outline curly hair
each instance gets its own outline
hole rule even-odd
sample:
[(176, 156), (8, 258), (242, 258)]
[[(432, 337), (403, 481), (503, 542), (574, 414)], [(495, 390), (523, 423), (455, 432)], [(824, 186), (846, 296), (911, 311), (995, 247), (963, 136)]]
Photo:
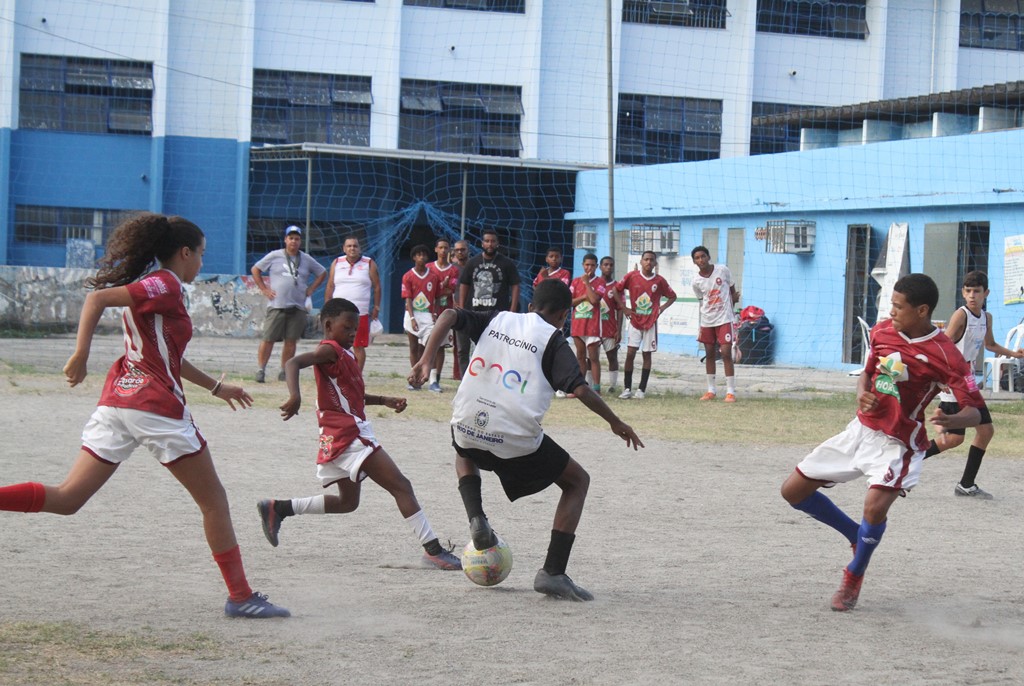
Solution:
[(198, 249), (205, 235), (197, 225), (179, 216), (169, 216), (145, 212), (131, 217), (116, 227), (108, 241), (105, 254), (99, 261), (100, 268), (95, 276), (88, 279), (86, 283), (89, 288), (99, 289), (129, 284), (148, 272), (156, 261), (163, 262), (170, 259), (180, 248)]

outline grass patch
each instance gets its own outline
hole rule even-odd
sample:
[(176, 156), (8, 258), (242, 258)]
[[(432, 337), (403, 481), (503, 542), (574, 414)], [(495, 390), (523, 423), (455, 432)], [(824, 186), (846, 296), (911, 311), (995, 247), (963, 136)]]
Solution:
[[(136, 633), (102, 631), (71, 623), (1, 622), (0, 627), (0, 682), (10, 685), (27, 684), (61, 684), (91, 686), (111, 686), (123, 684), (192, 684), (197, 682), (169, 671), (176, 659), (180, 659), (187, 674), (187, 664), (192, 661), (221, 659), (226, 654), (219, 642), (201, 633), (175, 637), (163, 637), (152, 630)], [(202, 683), (211, 683), (207, 678)]]

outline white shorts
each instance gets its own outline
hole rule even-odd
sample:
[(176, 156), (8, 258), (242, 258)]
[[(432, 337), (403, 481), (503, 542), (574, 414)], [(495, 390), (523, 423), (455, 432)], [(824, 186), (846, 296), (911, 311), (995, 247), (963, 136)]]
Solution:
[(324, 489), (340, 480), (349, 479), (354, 482), (359, 482), (366, 478), (367, 474), (361, 471), (362, 463), (381, 447), (375, 440), (368, 444), (356, 439), (332, 461), (317, 464), (317, 477)]
[(627, 342), (627, 346), (633, 348), (637, 348), (642, 352), (653, 352), (657, 350), (657, 327), (654, 326), (649, 329), (642, 331), (630, 326), (628, 331)]
[(586, 347), (588, 347), (599, 342), (601, 338), (594, 336), (576, 336), (575, 339), (581, 343)]
[(619, 345), (615, 338), (601, 338), (601, 347), (604, 352), (609, 352), (614, 351), (618, 349)]
[(881, 432), (865, 426), (855, 417), (841, 433), (827, 440), (816, 448), (797, 465), (796, 470), (806, 478), (832, 483), (842, 483), (867, 475), (869, 487), (908, 491), (918, 483), (925, 452), (908, 448), (899, 441)]
[(180, 419), (169, 418), (149, 412), (125, 408), (98, 406), (88, 421), (82, 433), (82, 447), (96, 458), (111, 464), (119, 464), (127, 460), (138, 446), (143, 445), (164, 465), (169, 465), (180, 459), (194, 455), (202, 451), (207, 443), (195, 426), (188, 408), (184, 408), (184, 416)]
[[(434, 326), (434, 319), (431, 313), (427, 312), (414, 312), (411, 317), (407, 310), (403, 320), (403, 327), (406, 332), (418, 338), (421, 343), (425, 343)], [(413, 330), (411, 324), (413, 317), (417, 324), (418, 330)]]

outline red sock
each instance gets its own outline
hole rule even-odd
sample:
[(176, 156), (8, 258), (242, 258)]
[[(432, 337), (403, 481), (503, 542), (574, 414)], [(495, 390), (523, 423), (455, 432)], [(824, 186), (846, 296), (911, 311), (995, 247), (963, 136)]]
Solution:
[(30, 513), (40, 512), (45, 502), (45, 488), (41, 483), (27, 482), (0, 488), (0, 510)]
[(246, 600), (254, 593), (247, 582), (239, 548), (236, 544), (232, 549), (212, 555), (217, 563), (229, 591), (229, 598), (237, 603)]

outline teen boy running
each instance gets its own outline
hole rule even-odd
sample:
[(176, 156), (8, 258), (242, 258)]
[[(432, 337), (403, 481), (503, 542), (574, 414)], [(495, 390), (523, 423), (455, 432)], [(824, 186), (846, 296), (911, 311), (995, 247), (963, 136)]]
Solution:
[(594, 595), (574, 583), (565, 572), (589, 485), (589, 474), (543, 431), (541, 421), (549, 408), (554, 388), (574, 392), (580, 401), (608, 422), (613, 432), (635, 449), (644, 446), (632, 428), (623, 422), (583, 380), (576, 359), (560, 331), (571, 308), (570, 289), (558, 280), (545, 280), (536, 287), (530, 313), (447, 311), (440, 316), (422, 357), (410, 373), (411, 384), (426, 378), (434, 355), (451, 329), (466, 330), (478, 345), (453, 403), (452, 431), (460, 493), (467, 512), (474, 546), (478, 549), (490, 548), (497, 541), (482, 507), (480, 469), (496, 472), (510, 501), (542, 491), (553, 483), (563, 491), (556, 509), (547, 556), (534, 581), (534, 589), (543, 594), (576, 601), (592, 600)]
[[(876, 325), (871, 332), (871, 342), (866, 362), (858, 383), (858, 413), (842, 433), (822, 443), (799, 463), (780, 489), (783, 498), (795, 508), (840, 532), (854, 546), (854, 558), (844, 570), (842, 584), (830, 601), (833, 610), (846, 611), (855, 608), (866, 568), (885, 531), (888, 511), (894, 502), (917, 484), (928, 441), (924, 423), (924, 411), (940, 385), (948, 386), (962, 409), (952, 416), (938, 409), (930, 421), (942, 430), (978, 425), (984, 403), (974, 381), (973, 372), (953, 343), (931, 323), (931, 313), (938, 301), (938, 288), (929, 276), (912, 273), (896, 282), (891, 302), (891, 318)], [(865, 497), (862, 521), (859, 526), (818, 489), (863, 476), (868, 476), (869, 489)]]
[[(999, 355), (1016, 358), (1024, 358), (1024, 350), (1012, 351), (996, 343), (992, 331), (992, 315), (983, 309), (989, 293), (987, 273), (980, 271), (972, 271), (965, 275), (962, 293), (966, 304), (952, 314), (944, 332), (956, 345), (968, 362), (972, 364), (982, 347)], [(981, 422), (975, 427), (975, 436), (968, 453), (967, 462), (961, 479), (954, 488), (954, 495), (972, 497), (979, 499), (992, 499), (992, 495), (978, 487), (975, 480), (985, 453), (994, 433), (991, 416), (987, 408), (981, 408)], [(951, 429), (937, 435), (924, 455), (926, 459), (931, 456), (958, 446), (964, 441), (965, 429)], [(954, 396), (945, 390), (938, 395), (941, 410), (948, 415), (960, 411)]]
[(286, 365), (286, 379), (290, 396), (280, 407), (285, 422), (298, 413), (301, 403), (299, 370), (313, 365), (317, 391), (316, 413), (320, 434), (317, 461), (317, 476), (324, 488), (337, 484), (339, 494), (280, 500), (259, 500), (258, 507), (264, 534), (273, 547), (278, 545), (280, 527), (284, 518), (295, 515), (348, 513), (357, 510), (360, 500), (362, 480), (368, 476), (391, 494), (404, 518), (424, 548), (423, 562), (425, 566), (443, 570), (462, 569), (459, 559), (441, 546), (416, 498), (411, 484), (377, 440), (365, 412), (365, 405), (383, 405), (400, 413), (407, 407), (405, 398), (366, 395), (361, 371), (352, 349), (360, 324), (359, 308), (349, 301), (337, 298), (327, 301), (321, 311), (324, 338), (315, 350), (295, 356)]

